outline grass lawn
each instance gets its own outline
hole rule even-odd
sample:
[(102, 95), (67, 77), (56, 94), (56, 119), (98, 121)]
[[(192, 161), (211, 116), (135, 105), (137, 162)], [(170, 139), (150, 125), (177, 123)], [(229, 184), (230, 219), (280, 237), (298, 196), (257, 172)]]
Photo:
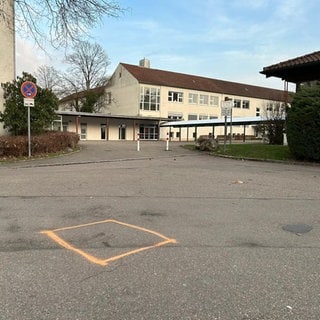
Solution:
[[(285, 161), (294, 160), (289, 150), (288, 146), (276, 145), (254, 144), (226, 144), (226, 151), (224, 154), (224, 145), (220, 143), (218, 150), (212, 154), (224, 155), (233, 157), (237, 159), (248, 158), (254, 159), (271, 160), (280, 160)], [(185, 145), (186, 148), (191, 149), (195, 149), (195, 145)]]
[(289, 150), (288, 146), (276, 145), (254, 144), (226, 144), (226, 151), (224, 154), (224, 146), (220, 145), (216, 153), (223, 155), (231, 156), (235, 158), (248, 158), (268, 160), (294, 160)]

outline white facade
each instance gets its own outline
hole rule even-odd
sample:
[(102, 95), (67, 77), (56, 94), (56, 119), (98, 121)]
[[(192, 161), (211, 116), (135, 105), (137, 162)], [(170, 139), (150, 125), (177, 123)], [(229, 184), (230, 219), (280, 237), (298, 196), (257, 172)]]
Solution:
[[(82, 116), (77, 125), (69, 120), (65, 127), (70, 131), (78, 132), (81, 138), (91, 140), (116, 140), (120, 139), (135, 140), (139, 132), (141, 139), (166, 139), (170, 129), (170, 140), (183, 141), (195, 139), (201, 135), (223, 136), (224, 128), (220, 126), (213, 127), (183, 128), (176, 128), (160, 127), (161, 122), (173, 120), (195, 120), (222, 119), (221, 110), (221, 103), (226, 100), (232, 100), (232, 118), (266, 116), (266, 111), (283, 104), (284, 91), (236, 83), (190, 75), (158, 70), (150, 68), (150, 62), (145, 59), (140, 61), (140, 66), (131, 65), (120, 63), (117, 67), (105, 88), (103, 114), (96, 114), (98, 120), (93, 117), (86, 117)], [(232, 128), (232, 134), (236, 137), (242, 135), (245, 128), (239, 125)], [(246, 129), (246, 135), (255, 137), (255, 125), (248, 125)], [(63, 99), (63, 104), (68, 104), (68, 97)], [(107, 135), (103, 135), (104, 125)], [(80, 131), (85, 131), (82, 137)]]
[[(0, 42), (1, 46), (0, 55), (0, 83), (10, 82), (14, 80), (15, 76), (15, 43), (14, 20), (13, 16), (14, 10), (14, 0), (5, 0), (2, 2), (0, 2), (1, 7), (5, 13), (4, 18), (0, 18)], [(1, 110), (3, 113), (4, 107), (3, 90), (0, 86), (0, 112)], [(0, 127), (0, 135), (7, 134), (1, 122)]]
[[(130, 116), (167, 118), (171, 120), (192, 120), (221, 119), (221, 103), (227, 99), (232, 101), (232, 117), (248, 117), (265, 116), (268, 109), (282, 104), (283, 91), (258, 87), (203, 78), (196, 76), (181, 74), (124, 64), (119, 64), (106, 88), (106, 93), (109, 98), (105, 109), (109, 114), (132, 115)], [(190, 128), (185, 130), (170, 128), (170, 139), (175, 140), (185, 140), (196, 136), (212, 134), (212, 127), (204, 127), (196, 129)], [(233, 126), (233, 135), (239, 135), (243, 133), (243, 126)], [(165, 139), (167, 134), (167, 128), (159, 128), (159, 139)], [(214, 136), (224, 135), (224, 128), (220, 126), (215, 128)], [(255, 126), (251, 125), (246, 129), (247, 135), (255, 135)], [(214, 86), (217, 82), (220, 86), (226, 85), (226, 92), (223, 87), (216, 91), (206, 89)], [(163, 79), (168, 75), (168, 81)]]

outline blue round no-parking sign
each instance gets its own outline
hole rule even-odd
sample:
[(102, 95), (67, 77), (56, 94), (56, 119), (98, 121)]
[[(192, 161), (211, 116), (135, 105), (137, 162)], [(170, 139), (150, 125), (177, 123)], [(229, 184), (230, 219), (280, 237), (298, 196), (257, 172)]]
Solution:
[(33, 82), (29, 81), (25, 81), (21, 86), (21, 92), (24, 97), (29, 98), (34, 98), (36, 96), (37, 92), (37, 88), (35, 84)]

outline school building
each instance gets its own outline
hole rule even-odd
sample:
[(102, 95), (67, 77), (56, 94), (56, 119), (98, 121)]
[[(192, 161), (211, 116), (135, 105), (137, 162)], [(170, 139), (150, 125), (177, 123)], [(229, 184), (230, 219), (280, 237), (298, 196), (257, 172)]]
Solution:
[[(99, 113), (90, 113), (76, 112), (74, 106), (74, 95), (63, 98), (60, 102), (59, 114), (62, 118), (56, 124), (65, 130), (77, 132), (82, 140), (136, 140), (139, 136), (141, 140), (157, 140), (166, 139), (168, 132), (168, 122), (173, 121), (223, 119), (224, 117), (221, 113), (221, 107), (226, 100), (231, 101), (233, 119), (251, 117), (265, 117), (271, 112), (284, 109), (285, 95), (284, 91), (257, 86), (162, 70), (150, 68), (150, 60), (142, 59), (138, 66), (124, 63), (119, 64), (107, 84), (103, 89), (103, 94), (99, 101)], [(197, 131), (192, 127), (187, 131), (180, 128), (170, 127), (170, 140), (185, 141), (198, 136), (212, 134), (212, 127), (200, 126)], [(246, 134), (253, 136), (257, 135), (255, 123), (247, 125)], [(243, 134), (243, 124), (233, 126), (233, 135)], [(214, 136), (223, 135), (223, 128), (220, 124), (214, 131)]]

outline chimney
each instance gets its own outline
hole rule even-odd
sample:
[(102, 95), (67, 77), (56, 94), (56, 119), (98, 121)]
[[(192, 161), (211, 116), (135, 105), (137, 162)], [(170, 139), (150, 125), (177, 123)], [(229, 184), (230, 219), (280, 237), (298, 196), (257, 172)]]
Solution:
[(143, 58), (143, 59), (139, 61), (139, 66), (141, 67), (150, 68), (150, 60), (149, 60), (145, 58)]

